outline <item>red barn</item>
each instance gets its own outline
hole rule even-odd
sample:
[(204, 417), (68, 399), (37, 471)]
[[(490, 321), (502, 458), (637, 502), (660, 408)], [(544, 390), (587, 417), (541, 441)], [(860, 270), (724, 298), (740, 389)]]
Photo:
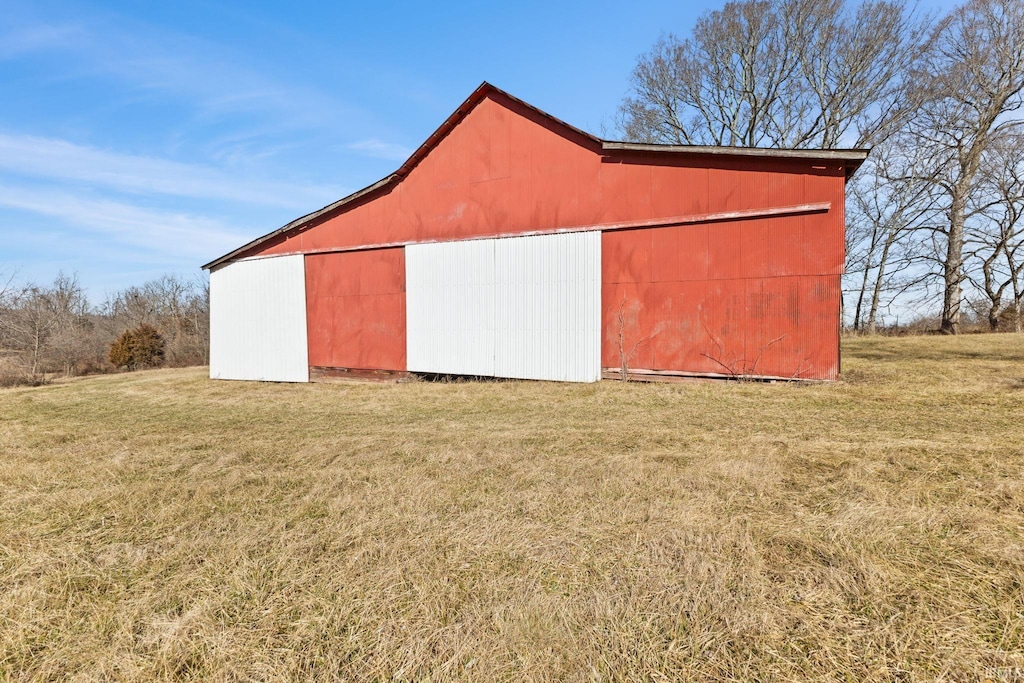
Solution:
[(484, 83), (393, 174), (368, 187), (236, 249), (204, 266), (211, 271), (211, 378), (289, 381), (364, 375), (390, 376), (412, 372), (583, 381), (629, 372), (633, 377), (720, 376), (832, 379), (838, 377), (845, 182), (867, 156), (867, 150), (780, 150), (635, 144), (600, 140)]

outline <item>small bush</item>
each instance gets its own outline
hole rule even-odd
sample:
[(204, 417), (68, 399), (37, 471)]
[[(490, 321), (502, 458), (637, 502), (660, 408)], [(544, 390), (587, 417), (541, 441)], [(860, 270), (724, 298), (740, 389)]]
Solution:
[(149, 367), (157, 367), (163, 364), (165, 353), (165, 344), (164, 340), (155, 327), (144, 323), (133, 329), (124, 331), (111, 346), (108, 357), (113, 365), (133, 370)]

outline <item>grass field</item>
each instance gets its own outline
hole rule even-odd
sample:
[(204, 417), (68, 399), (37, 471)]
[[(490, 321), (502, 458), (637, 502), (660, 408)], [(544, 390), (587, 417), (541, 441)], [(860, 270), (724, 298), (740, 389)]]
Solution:
[(1024, 680), (1024, 336), (981, 336), (846, 340), (843, 381), (826, 385), (735, 383), (569, 385), (525, 382), (298, 385), (210, 382), (203, 369), (152, 371), (0, 392), (0, 680), (197, 680), (366, 679), (453, 680)]

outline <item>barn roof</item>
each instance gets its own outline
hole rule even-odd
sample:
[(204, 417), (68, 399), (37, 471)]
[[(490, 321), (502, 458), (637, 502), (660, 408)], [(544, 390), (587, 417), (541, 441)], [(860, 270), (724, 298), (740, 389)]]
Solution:
[(523, 101), (487, 82), (483, 82), (413, 153), (395, 172), (368, 186), (313, 212), (300, 217), (279, 228), (248, 243), (202, 266), (203, 269), (212, 269), (282, 235), (300, 231), (321, 219), (340, 212), (348, 205), (377, 191), (398, 183), (429, 154), (432, 149), (445, 137), (482, 101), (490, 95), (496, 94), (508, 99), (533, 112), (583, 144), (603, 154), (637, 152), (661, 155), (708, 155), (728, 157), (749, 157), (783, 159), (829, 160), (845, 162), (847, 179), (855, 172), (867, 157), (869, 149), (782, 149), (712, 146), (651, 144), (621, 142), (604, 140), (571, 125)]

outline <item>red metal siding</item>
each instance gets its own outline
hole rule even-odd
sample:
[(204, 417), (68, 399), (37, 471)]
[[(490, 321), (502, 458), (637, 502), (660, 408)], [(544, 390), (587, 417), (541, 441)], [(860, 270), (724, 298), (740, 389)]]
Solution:
[(309, 255), (305, 257), (307, 322), (310, 366), (363, 369), (406, 370), (405, 268), (404, 248), (392, 248), (364, 251)]
[[(843, 254), (828, 233), (842, 230), (797, 216), (688, 226), (605, 232), (602, 241), (603, 315), (602, 365), (618, 369), (626, 355), (629, 368), (689, 373), (744, 374), (812, 379), (833, 379), (838, 376), (839, 282)], [(814, 270), (808, 270), (802, 244), (810, 245)]]
[(842, 170), (839, 166), (838, 196), (831, 182), (806, 185), (816, 162), (796, 159), (725, 158), (718, 156), (667, 156), (641, 152), (603, 154), (588, 140), (560, 129), (528, 109), (494, 94), (483, 100), (400, 182), (347, 207), (345, 211), (293, 236), (266, 243), (255, 254), (301, 253), (412, 241), (453, 239), (668, 217), (774, 207), (840, 199), (842, 195)]

